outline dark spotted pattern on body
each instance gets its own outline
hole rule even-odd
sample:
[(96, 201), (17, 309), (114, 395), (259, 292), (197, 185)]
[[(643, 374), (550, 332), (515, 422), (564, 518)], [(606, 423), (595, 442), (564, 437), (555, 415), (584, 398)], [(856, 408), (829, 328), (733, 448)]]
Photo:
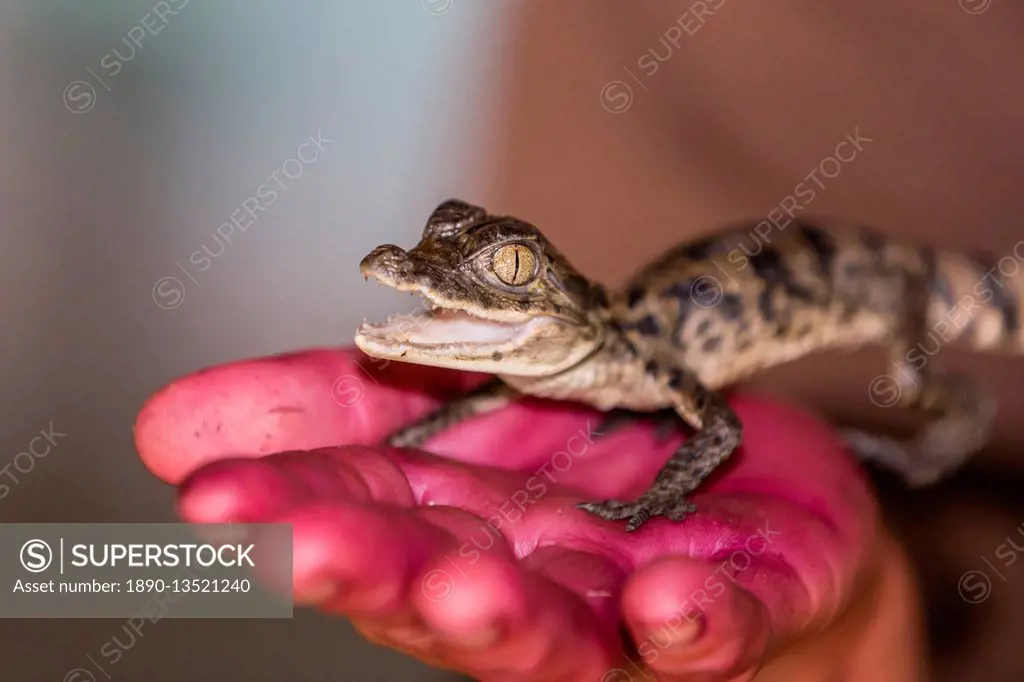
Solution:
[[(431, 217), (423, 240), (406, 263), (391, 247), (379, 247), (363, 264), (394, 281), (403, 267), (416, 275), (416, 287), (483, 318), (518, 310), (543, 322), (553, 315), (578, 322), (578, 343), (589, 349), (575, 364), (544, 371), (556, 345), (565, 343), (565, 330), (505, 354), (531, 371), (497, 373), (500, 380), (399, 434), (398, 441), (409, 446), (459, 420), (506, 403), (508, 393), (586, 402), (602, 410), (672, 411), (695, 432), (668, 461), (645, 493), (636, 499), (584, 502), (578, 506), (605, 520), (627, 520), (626, 529), (632, 532), (657, 515), (678, 521), (695, 510), (686, 498), (742, 443), (742, 425), (718, 391), (758, 371), (811, 353), (887, 343), (902, 391), (899, 403), (929, 415), (917, 437), (901, 442), (860, 432), (848, 432), (849, 445), (863, 457), (897, 469), (912, 486), (935, 481), (984, 444), (995, 405), (962, 378), (937, 371), (934, 363), (915, 360), (944, 343), (964, 342), (981, 351), (1024, 352), (1020, 306), (1024, 296), (1024, 266), (994, 258), (973, 258), (946, 250), (893, 243), (869, 228), (798, 219), (764, 229), (767, 223), (752, 220), (677, 246), (638, 271), (618, 293), (610, 294), (575, 270), (535, 227), (513, 218), (492, 216), (463, 202), (445, 202)], [(515, 239), (537, 248), (546, 285), (522, 294), (494, 288), (462, 274), (475, 253)]]

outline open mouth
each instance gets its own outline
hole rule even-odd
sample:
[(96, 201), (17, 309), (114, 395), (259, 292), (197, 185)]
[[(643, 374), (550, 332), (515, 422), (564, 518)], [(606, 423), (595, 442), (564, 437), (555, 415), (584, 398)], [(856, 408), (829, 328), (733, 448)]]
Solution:
[(394, 350), (404, 347), (427, 347), (436, 346), (476, 348), (502, 346), (513, 342), (528, 329), (532, 321), (514, 322), (504, 322), (487, 319), (463, 310), (442, 306), (433, 301), (422, 292), (409, 292), (420, 294), (424, 301), (410, 313), (391, 316), (382, 322), (364, 322), (358, 329), (356, 335), (357, 344), (379, 350), (386, 348)]
[(429, 310), (417, 310), (410, 314), (402, 314), (389, 317), (386, 321), (377, 323), (363, 322), (356, 334), (364, 338), (393, 345), (410, 344), (422, 346), (462, 344), (483, 345), (498, 345), (513, 341), (527, 326), (496, 322), (479, 317), (467, 312), (436, 307)]

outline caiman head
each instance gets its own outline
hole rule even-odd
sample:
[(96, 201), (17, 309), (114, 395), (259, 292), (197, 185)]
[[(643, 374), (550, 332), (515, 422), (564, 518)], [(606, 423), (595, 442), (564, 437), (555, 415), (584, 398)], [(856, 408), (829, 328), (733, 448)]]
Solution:
[(541, 376), (555, 374), (575, 365), (598, 348), (603, 338), (606, 303), (603, 289), (581, 276), (534, 226), (512, 217), (489, 215), (485, 209), (457, 200), (449, 200), (438, 206), (430, 216), (420, 242), (409, 252), (391, 244), (377, 247), (359, 263), (362, 274), (396, 290), (419, 294), (425, 302), (411, 314), (392, 317), (382, 323), (360, 325), (354, 343), (370, 356), (404, 362), (513, 376)]

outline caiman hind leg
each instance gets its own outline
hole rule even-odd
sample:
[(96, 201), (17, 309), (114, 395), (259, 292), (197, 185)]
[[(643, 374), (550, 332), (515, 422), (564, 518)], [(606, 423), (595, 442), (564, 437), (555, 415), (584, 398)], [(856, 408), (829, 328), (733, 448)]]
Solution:
[(625, 531), (634, 532), (652, 517), (663, 516), (674, 521), (682, 520), (697, 508), (685, 498), (724, 461), (731, 455), (742, 439), (742, 427), (739, 419), (722, 397), (706, 389), (691, 379), (683, 391), (679, 373), (669, 385), (679, 393), (675, 408), (678, 416), (698, 432), (677, 449), (658, 473), (652, 486), (635, 501), (608, 500), (582, 503), (576, 506), (607, 521), (629, 519)]
[(996, 409), (995, 399), (960, 376), (932, 371), (920, 371), (901, 366), (900, 371), (906, 371), (909, 386), (901, 386), (899, 404), (927, 415), (928, 422), (915, 438), (908, 441), (854, 429), (844, 429), (842, 434), (849, 445), (860, 458), (874, 462), (899, 474), (910, 488), (931, 485), (959, 467), (988, 442)]
[(996, 409), (995, 399), (958, 375), (944, 373), (933, 367), (932, 358), (914, 350), (924, 341), (928, 331), (927, 309), (930, 284), (925, 278), (913, 278), (907, 283), (891, 352), (891, 362), (895, 369), (887, 388), (898, 393), (885, 404), (896, 404), (922, 414), (928, 421), (915, 437), (908, 441), (855, 429), (844, 429), (841, 433), (858, 457), (895, 471), (912, 487), (928, 486), (958, 467), (985, 445), (989, 438)]

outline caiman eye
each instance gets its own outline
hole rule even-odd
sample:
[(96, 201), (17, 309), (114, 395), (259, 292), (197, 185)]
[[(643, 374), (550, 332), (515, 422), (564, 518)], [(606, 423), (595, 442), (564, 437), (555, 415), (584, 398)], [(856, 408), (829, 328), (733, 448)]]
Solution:
[(502, 282), (508, 285), (519, 286), (528, 282), (534, 277), (536, 268), (536, 259), (532, 250), (528, 247), (521, 244), (510, 244), (500, 248), (494, 253), (492, 261), (493, 271)]

